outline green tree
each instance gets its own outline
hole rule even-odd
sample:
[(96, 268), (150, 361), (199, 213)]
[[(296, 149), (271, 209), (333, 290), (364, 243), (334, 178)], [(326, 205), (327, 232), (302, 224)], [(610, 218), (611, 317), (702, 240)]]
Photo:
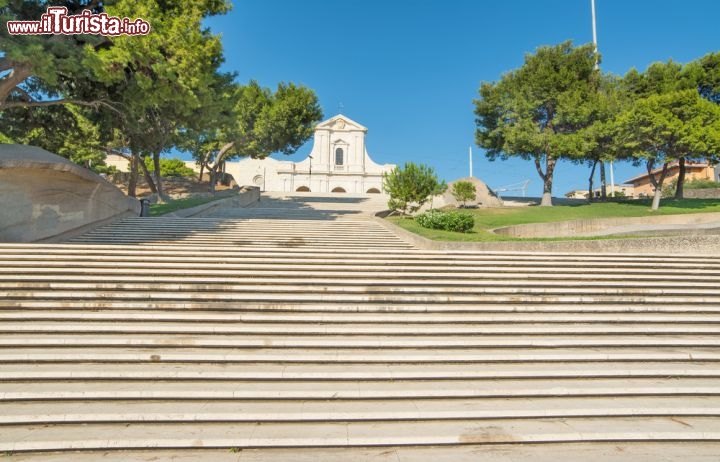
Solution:
[(96, 13), (102, 12), (106, 3), (136, 3), (129, 0), (119, 0), (115, 2), (107, 2), (80, 0), (20, 1), (0, 0), (0, 39), (3, 55), (0, 59), (0, 112), (11, 108), (22, 107), (44, 107), (70, 103), (78, 105), (114, 107), (109, 101), (96, 94), (79, 95), (74, 90), (77, 84), (83, 81), (97, 81), (94, 67), (89, 64), (88, 58), (102, 49), (112, 47), (114, 39), (97, 35), (10, 35), (5, 24), (9, 21), (38, 21), (50, 6), (65, 6), (70, 16), (77, 15), (86, 10)]
[(383, 175), (383, 190), (391, 196), (387, 206), (394, 211), (399, 211), (404, 215), (415, 212), (423, 205), (438, 191), (447, 187), (444, 181), (439, 181), (433, 168), (422, 164), (418, 165), (412, 162), (406, 162), (404, 167), (396, 167), (390, 172)]
[(6, 143), (23, 144), (38, 146), (48, 151), (59, 155), (87, 168), (100, 172), (105, 172), (105, 151), (101, 142), (102, 136), (98, 127), (89, 116), (88, 111), (73, 104), (67, 104), (33, 108), (21, 107), (8, 108), (2, 115), (3, 124), (0, 129), (0, 136)]
[(534, 55), (527, 54), (522, 67), (503, 75), (500, 81), (493, 83), (483, 83), (480, 88), (480, 98), (474, 101), (476, 118), (476, 144), (486, 149), (486, 156), (491, 160), (517, 156), (534, 162), (537, 171), (543, 181), (543, 195), (541, 206), (552, 206), (552, 186), (554, 171), (558, 160), (563, 157), (576, 158), (587, 152), (587, 140), (577, 132), (591, 123), (597, 91), (599, 71), (594, 69), (596, 58), (593, 45), (575, 47), (568, 41), (556, 46), (539, 48)]
[(577, 152), (578, 156), (572, 159), (574, 163), (587, 163), (591, 168), (588, 183), (588, 197), (591, 202), (594, 200), (593, 183), (596, 168), (600, 165), (601, 181), (601, 196), (602, 200), (606, 199), (605, 163), (625, 159), (625, 151), (619, 149), (615, 139), (616, 131), (616, 117), (630, 106), (631, 99), (623, 85), (621, 79), (612, 75), (602, 75), (597, 94), (594, 96), (594, 110), (592, 114), (592, 123), (578, 132), (584, 139), (585, 151)]
[[(658, 209), (665, 179), (669, 163), (691, 155), (696, 156), (712, 157), (720, 151), (720, 106), (702, 98), (696, 89), (692, 89), (648, 96), (637, 101), (632, 109), (622, 114), (618, 119), (618, 142), (633, 155), (638, 162), (644, 161), (651, 181), (655, 189), (652, 210)], [(659, 177), (652, 173), (655, 167), (662, 163), (662, 170)]]
[[(645, 98), (655, 95), (661, 95), (686, 90), (696, 90), (704, 99), (720, 105), (720, 54), (712, 53), (699, 59), (684, 65), (672, 61), (652, 63), (643, 74), (633, 70), (629, 71), (624, 78), (624, 86), (637, 98)], [(677, 200), (683, 197), (686, 173), (686, 162), (712, 160), (707, 158), (703, 152), (688, 152), (677, 157), (678, 167), (678, 177), (674, 184), (674, 196)], [(667, 196), (668, 187), (665, 187), (665, 195)]]
[(468, 181), (456, 181), (452, 186), (452, 195), (457, 201), (462, 202), (462, 206), (465, 207), (467, 201), (474, 201), (476, 198), (476, 188), (474, 184)]
[[(223, 59), (220, 37), (212, 34), (201, 24), (206, 17), (227, 12), (229, 4), (218, 0), (205, 0), (194, 2), (166, 2), (154, 1), (138, 3), (119, 2), (107, 8), (109, 14), (120, 17), (141, 17), (151, 24), (153, 32), (145, 36), (121, 36), (113, 38), (113, 46), (99, 51), (88, 58), (91, 67), (97, 70), (98, 77), (103, 83), (103, 88), (123, 109), (122, 116), (105, 115), (111, 127), (118, 128), (118, 135), (113, 139), (114, 149), (129, 155), (131, 176), (128, 188), (129, 195), (134, 195), (138, 172), (142, 169), (152, 190), (157, 193), (160, 200), (164, 197), (160, 164), (161, 155), (180, 143), (184, 131), (204, 129), (211, 121), (203, 110), (215, 96), (212, 85)], [(140, 159), (149, 156), (154, 166), (152, 175)]]
[(226, 107), (215, 114), (218, 124), (200, 132), (190, 133), (182, 148), (190, 152), (202, 169), (210, 173), (211, 192), (214, 191), (217, 175), (226, 161), (242, 156), (262, 159), (277, 151), (287, 155), (294, 153), (312, 136), (315, 124), (323, 118), (316, 94), (306, 87), (280, 83), (274, 93), (270, 89), (261, 87), (256, 81), (252, 81), (247, 85), (220, 85), (215, 89), (226, 96), (216, 100), (233, 103), (232, 107)]
[(720, 105), (720, 53), (711, 53), (687, 65), (685, 71), (689, 78), (696, 83), (699, 93), (706, 99)]

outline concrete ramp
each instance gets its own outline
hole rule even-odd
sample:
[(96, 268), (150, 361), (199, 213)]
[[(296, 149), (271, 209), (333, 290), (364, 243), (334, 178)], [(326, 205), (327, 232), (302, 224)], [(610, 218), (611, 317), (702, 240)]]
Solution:
[(125, 196), (121, 191), (98, 175), (63, 158), (37, 147), (5, 144), (0, 146), (0, 242), (35, 242), (61, 236), (66, 233), (80, 230), (127, 216), (139, 214), (140, 205), (137, 200)]

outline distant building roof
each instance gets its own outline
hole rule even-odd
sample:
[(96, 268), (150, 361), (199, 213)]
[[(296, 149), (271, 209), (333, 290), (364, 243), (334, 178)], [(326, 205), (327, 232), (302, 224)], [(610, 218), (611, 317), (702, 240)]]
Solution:
[[(705, 161), (701, 162), (695, 162), (689, 161), (685, 164), (687, 169), (694, 168), (706, 168), (710, 166), (708, 162)], [(641, 179), (650, 177), (649, 176), (648, 172), (638, 175), (627, 180), (623, 183), (634, 183)], [(675, 161), (668, 164), (668, 170), (680, 167), (679, 166), (679, 162)], [(658, 167), (652, 171), (652, 175), (656, 175), (661, 173), (663, 169), (662, 167)]]

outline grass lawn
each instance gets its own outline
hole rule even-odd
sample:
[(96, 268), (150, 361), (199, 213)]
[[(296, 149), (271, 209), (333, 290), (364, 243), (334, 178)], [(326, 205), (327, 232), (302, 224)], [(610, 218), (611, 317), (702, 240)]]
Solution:
[(151, 204), (150, 209), (150, 216), (159, 216), (179, 210), (194, 207), (199, 205), (226, 198), (231, 196), (233, 194), (219, 194), (219, 193), (211, 197), (196, 197), (183, 199), (169, 200), (168, 202), (161, 204)]
[[(488, 231), (489, 229), (520, 224), (563, 221), (569, 220), (593, 218), (634, 217), (711, 212), (720, 212), (720, 199), (686, 199), (682, 200), (666, 199), (662, 201), (660, 209), (654, 212), (650, 211), (651, 200), (647, 200), (630, 200), (626, 201), (572, 205), (558, 205), (550, 207), (529, 206), (525, 207), (487, 208), (465, 210), (474, 215), (475, 223), (473, 231), (469, 233), (460, 233), (423, 228), (411, 219), (394, 217), (388, 218), (394, 223), (407, 230), (433, 240), (460, 241), (497, 241), (528, 240), (497, 235)], [(549, 240), (547, 239), (532, 239), (536, 240)]]

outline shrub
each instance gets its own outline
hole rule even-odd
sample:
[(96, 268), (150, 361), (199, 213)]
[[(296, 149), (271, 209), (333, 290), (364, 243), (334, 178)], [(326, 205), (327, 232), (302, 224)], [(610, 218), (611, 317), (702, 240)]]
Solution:
[(415, 221), (422, 226), (426, 228), (458, 232), (468, 232), (472, 230), (474, 226), (474, 219), (472, 215), (468, 213), (453, 211), (443, 211), (433, 210), (419, 215), (415, 217)]
[(720, 188), (720, 182), (715, 181), (708, 179), (693, 179), (693, 180), (685, 182), (684, 187), (686, 189), (701, 189)]
[(425, 165), (418, 165), (408, 161), (403, 168), (396, 167), (390, 172), (383, 175), (383, 190), (391, 196), (387, 206), (392, 210), (400, 211), (403, 215), (415, 212), (433, 195), (438, 194), (446, 188), (445, 182), (438, 180), (433, 168)]
[[(191, 177), (195, 175), (194, 169), (186, 166), (182, 160), (175, 158), (168, 159), (164, 158), (160, 158), (160, 172), (162, 177)], [(146, 156), (144, 159), (145, 164), (150, 172), (154, 172), (154, 164), (151, 156)]]

